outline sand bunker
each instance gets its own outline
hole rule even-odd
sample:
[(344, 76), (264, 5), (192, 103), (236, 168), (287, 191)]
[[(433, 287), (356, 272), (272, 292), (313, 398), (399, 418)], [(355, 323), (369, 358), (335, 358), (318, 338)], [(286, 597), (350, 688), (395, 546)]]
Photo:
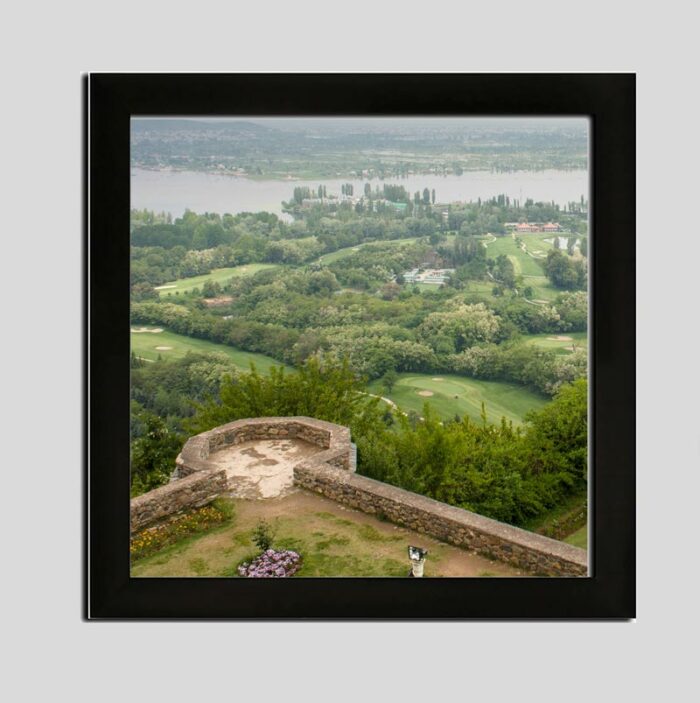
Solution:
[(418, 392), (418, 393), (420, 396), (429, 397), (434, 395), (433, 391), (423, 390)]
[(178, 287), (174, 284), (170, 284), (172, 285), (165, 285), (159, 286), (154, 288), (154, 290), (159, 290), (172, 289)]
[(174, 349), (170, 346), (157, 346), (154, 348), (158, 351), (168, 351)]
[(142, 327), (138, 328), (131, 328), (131, 332), (136, 333), (159, 333), (163, 332), (163, 328), (153, 328)]
[(573, 341), (573, 338), (569, 336), (558, 335), (556, 336), (550, 336), (546, 339), (553, 341)]
[(207, 298), (203, 299), (205, 304), (206, 305), (212, 307), (226, 305), (232, 302), (233, 298), (230, 296), (219, 296), (221, 297)]
[(435, 377), (430, 380), (437, 382), (441, 382), (445, 380), (443, 378)]

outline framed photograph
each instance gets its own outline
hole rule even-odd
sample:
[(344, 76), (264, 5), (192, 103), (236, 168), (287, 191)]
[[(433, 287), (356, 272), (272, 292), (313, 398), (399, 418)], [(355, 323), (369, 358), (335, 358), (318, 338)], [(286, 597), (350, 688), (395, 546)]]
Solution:
[(85, 616), (89, 619), (273, 618), (366, 619), (632, 618), (635, 614), (635, 79), (631, 74), (93, 74), (86, 77), (86, 445)]

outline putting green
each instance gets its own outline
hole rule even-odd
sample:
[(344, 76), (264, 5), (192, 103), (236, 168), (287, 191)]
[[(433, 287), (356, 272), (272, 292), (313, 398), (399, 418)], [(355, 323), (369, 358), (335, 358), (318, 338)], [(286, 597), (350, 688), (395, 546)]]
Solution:
[(558, 354), (566, 355), (572, 353), (574, 347), (577, 349), (587, 349), (588, 343), (587, 336), (587, 332), (573, 332), (557, 335), (548, 333), (531, 335), (524, 335), (523, 339), (526, 343), (537, 346), (544, 349), (549, 349), (554, 351)]
[[(372, 382), (368, 388), (371, 393), (389, 398), (404, 412), (412, 410), (422, 415), (424, 403), (428, 402), (442, 419), (451, 419), (457, 414), (462, 417), (467, 416), (480, 422), (481, 402), (485, 403), (488, 422), (498, 423), (503, 416), (519, 425), (528, 411), (540, 409), (548, 402), (547, 398), (515, 384), (505, 382), (478, 380), (456, 375), (444, 375), (440, 381), (433, 380), (433, 374), (400, 374), (396, 383), (391, 392), (387, 394), (379, 381)], [(433, 393), (429, 398), (420, 394), (426, 391)]]

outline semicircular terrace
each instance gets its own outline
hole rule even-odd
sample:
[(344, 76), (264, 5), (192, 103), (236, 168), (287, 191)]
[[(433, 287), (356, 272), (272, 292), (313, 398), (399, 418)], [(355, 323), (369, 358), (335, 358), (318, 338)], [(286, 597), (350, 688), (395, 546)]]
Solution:
[(185, 444), (176, 461), (176, 468), (170, 483), (150, 491), (131, 500), (131, 531), (137, 531), (152, 523), (182, 510), (202, 506), (224, 493), (243, 498), (266, 498), (282, 495), (291, 489), (294, 483), (294, 468), (302, 463), (310, 468), (324, 466), (354, 471), (349, 429), (329, 422), (306, 417), (264, 417), (238, 420), (191, 437)]
[(197, 472), (225, 470), (229, 492), (235, 497), (253, 499), (277, 497), (292, 490), (294, 482), (294, 467), (302, 461), (310, 461), (313, 465), (328, 464), (346, 469), (350, 468), (351, 447), (349, 430), (345, 427), (306, 417), (274, 417), (239, 420), (203, 433), (189, 439), (176, 461), (178, 479)]

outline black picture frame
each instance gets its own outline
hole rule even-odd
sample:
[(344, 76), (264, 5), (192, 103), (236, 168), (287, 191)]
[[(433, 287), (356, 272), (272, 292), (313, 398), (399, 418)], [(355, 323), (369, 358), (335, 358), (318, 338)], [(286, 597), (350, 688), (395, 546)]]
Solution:
[[(608, 618), (629, 619), (635, 614), (635, 74), (93, 74), (84, 77), (86, 190), (85, 197), (85, 556), (84, 617), (89, 620), (274, 618), (369, 619), (457, 618), (462, 619)], [(544, 116), (589, 115), (591, 120), (591, 219), (593, 238), (591, 269), (591, 481), (592, 565), (588, 578), (321, 579), (129, 578), (129, 274), (130, 116), (237, 115), (278, 116), (301, 115)]]

